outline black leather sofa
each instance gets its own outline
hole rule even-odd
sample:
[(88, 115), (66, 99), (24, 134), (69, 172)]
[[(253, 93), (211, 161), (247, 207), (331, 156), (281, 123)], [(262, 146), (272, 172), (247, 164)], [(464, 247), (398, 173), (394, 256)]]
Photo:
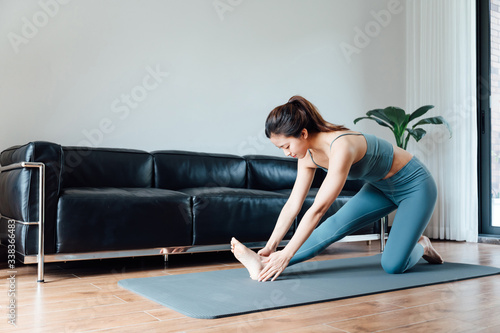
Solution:
[[(15, 224), (15, 242), (16, 258), (25, 263), (40, 263), (38, 244), (43, 244), (42, 258), (42, 277), (38, 279), (43, 281), (43, 262), (160, 254), (159, 248), (167, 248), (169, 253), (223, 250), (228, 250), (231, 237), (235, 237), (253, 247), (263, 246), (272, 232), (277, 218), (291, 191), (296, 175), (296, 161), (292, 159), (258, 155), (241, 156), (169, 150), (150, 152), (128, 149), (117, 149), (62, 146), (54, 143), (37, 141), (4, 150), (0, 155), (0, 239), (3, 246), (9, 244), (9, 225)], [(343, 191), (323, 219), (333, 214), (361, 188), (363, 182), (347, 181)], [(300, 219), (310, 205), (325, 175), (324, 171), (317, 169), (310, 193), (298, 217), (288, 232), (286, 240), (292, 236)], [(359, 231), (359, 234), (380, 235), (381, 224), (374, 221), (373, 225)], [(28, 163), (43, 164), (44, 168), (34, 166)]]

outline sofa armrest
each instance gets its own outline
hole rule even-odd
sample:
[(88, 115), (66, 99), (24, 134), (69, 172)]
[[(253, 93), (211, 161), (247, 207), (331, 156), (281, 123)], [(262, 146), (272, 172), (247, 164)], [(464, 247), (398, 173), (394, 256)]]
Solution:
[[(35, 141), (21, 146), (15, 146), (7, 149), (0, 153), (0, 165), (4, 168), (0, 175), (0, 214), (2, 218), (0, 225), (0, 237), (4, 245), (7, 232), (7, 219), (14, 219), (21, 222), (34, 222), (40, 219), (39, 209), (44, 209), (45, 221), (45, 241), (44, 248), (46, 253), (55, 253), (55, 229), (57, 214), (57, 203), (60, 189), (61, 161), (61, 146), (50, 142)], [(16, 251), (22, 256), (38, 254), (38, 224), (16, 223)], [(17, 165), (21, 166), (23, 162), (25, 166), (39, 163), (45, 165), (45, 207), (39, 207), (39, 168), (13, 168)]]
[[(37, 168), (45, 165), (43, 163), (23, 162), (11, 164), (4, 166), (0, 166), (0, 213), (3, 217), (22, 222), (26, 222), (39, 220), (40, 216), (39, 211), (39, 192), (35, 192), (38, 188), (38, 184), (32, 184), (34, 177), (31, 168)], [(37, 186), (34, 189), (32, 185)]]

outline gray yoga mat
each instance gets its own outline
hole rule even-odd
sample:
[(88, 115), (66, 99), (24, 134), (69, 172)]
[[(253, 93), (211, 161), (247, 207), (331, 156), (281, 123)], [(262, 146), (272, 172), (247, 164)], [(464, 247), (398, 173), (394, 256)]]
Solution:
[(402, 274), (394, 275), (385, 273), (380, 264), (381, 255), (374, 256), (334, 260), (305, 262), (289, 267), (275, 282), (258, 282), (250, 279), (245, 268), (165, 276), (127, 279), (117, 282), (120, 286), (181, 313), (194, 318), (210, 319), (293, 306), (340, 299), (447, 282), (499, 274), (500, 268), (447, 262), (441, 265), (431, 265), (422, 260), (410, 270)]

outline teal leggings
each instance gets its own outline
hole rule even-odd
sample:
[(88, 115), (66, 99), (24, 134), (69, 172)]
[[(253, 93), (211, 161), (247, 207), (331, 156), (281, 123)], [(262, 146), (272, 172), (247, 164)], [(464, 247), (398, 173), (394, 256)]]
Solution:
[(385, 216), (396, 209), (397, 210), (381, 261), (382, 267), (387, 273), (394, 274), (402, 273), (414, 266), (424, 254), (424, 248), (417, 243), (428, 223), (433, 212), (437, 196), (437, 190), (435, 182), (427, 168), (414, 156), (411, 161), (393, 176), (387, 179), (365, 184), (360, 191), (334, 214), (317, 227), (291, 260), (289, 266), (309, 259), (319, 254), (331, 244), (375, 221)]

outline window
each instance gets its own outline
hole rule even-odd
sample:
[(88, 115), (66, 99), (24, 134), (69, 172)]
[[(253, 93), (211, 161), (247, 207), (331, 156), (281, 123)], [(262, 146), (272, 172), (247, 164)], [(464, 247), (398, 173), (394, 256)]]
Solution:
[(500, 234), (500, 0), (477, 0), (477, 28), (478, 96), (479, 172), (480, 196), (480, 234)]

